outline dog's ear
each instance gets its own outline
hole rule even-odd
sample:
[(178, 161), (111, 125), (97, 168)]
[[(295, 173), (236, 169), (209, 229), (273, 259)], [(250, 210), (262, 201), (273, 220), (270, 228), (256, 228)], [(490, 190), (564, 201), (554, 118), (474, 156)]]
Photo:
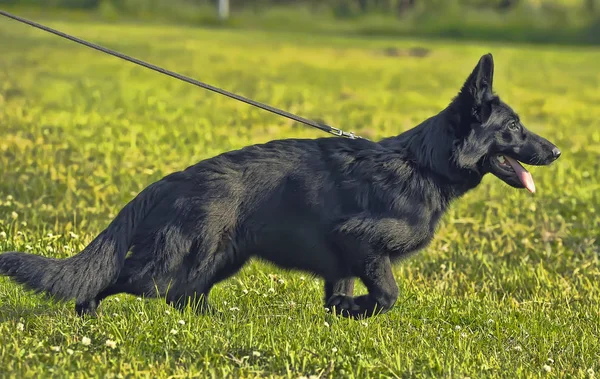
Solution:
[(488, 53), (480, 58), (478, 65), (478, 69), (479, 67), (476, 83), (476, 90), (479, 97), (482, 101), (487, 97), (493, 95), (493, 88), (494, 62), (492, 54)]
[(461, 93), (463, 99), (469, 99), (472, 104), (474, 112), (477, 116), (481, 117), (480, 111), (485, 102), (493, 97), (493, 91), (492, 87), (493, 83), (494, 67), (494, 62), (492, 54), (490, 53), (482, 56), (474, 69), (464, 84)]

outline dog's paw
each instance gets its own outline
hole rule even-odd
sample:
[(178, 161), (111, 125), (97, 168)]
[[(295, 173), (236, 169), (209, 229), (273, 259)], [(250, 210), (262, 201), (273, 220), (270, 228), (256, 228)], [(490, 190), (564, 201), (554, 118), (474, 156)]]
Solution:
[(331, 312), (335, 314), (340, 315), (347, 317), (351, 316), (357, 312), (359, 308), (355, 303), (353, 297), (342, 294), (335, 294), (327, 301), (326, 306)]
[(75, 310), (77, 314), (81, 317), (97, 317), (97, 310), (98, 304), (99, 302), (95, 300), (92, 300), (88, 302), (78, 303), (75, 306)]
[(385, 313), (391, 309), (391, 307), (386, 308), (379, 304), (375, 301), (368, 295), (363, 295), (354, 298), (355, 308), (352, 317), (356, 319), (363, 319), (373, 317), (379, 314)]

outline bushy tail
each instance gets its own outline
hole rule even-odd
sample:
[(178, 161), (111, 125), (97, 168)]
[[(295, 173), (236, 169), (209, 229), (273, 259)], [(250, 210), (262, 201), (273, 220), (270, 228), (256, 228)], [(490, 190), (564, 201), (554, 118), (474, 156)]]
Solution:
[(77, 255), (64, 259), (56, 259), (18, 252), (9, 252), (0, 254), (0, 274), (8, 276), (38, 293), (43, 292), (54, 297), (58, 300), (67, 300), (75, 298), (78, 303), (94, 299), (97, 294), (116, 280), (123, 266), (127, 253), (130, 249), (135, 231), (140, 223), (157, 203), (162, 196), (165, 183), (160, 181), (147, 187), (124, 207), (106, 229), (99, 234), (86, 248)]

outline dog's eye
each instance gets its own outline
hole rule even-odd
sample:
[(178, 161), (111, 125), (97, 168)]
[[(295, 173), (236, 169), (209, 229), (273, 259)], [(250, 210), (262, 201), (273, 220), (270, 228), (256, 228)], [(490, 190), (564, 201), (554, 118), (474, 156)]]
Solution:
[(516, 123), (515, 121), (511, 121), (508, 126), (510, 130), (516, 130), (518, 128)]

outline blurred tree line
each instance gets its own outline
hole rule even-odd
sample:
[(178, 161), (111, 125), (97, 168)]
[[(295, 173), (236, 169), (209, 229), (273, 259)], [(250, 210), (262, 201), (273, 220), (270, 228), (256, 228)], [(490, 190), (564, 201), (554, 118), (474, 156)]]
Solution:
[[(250, 8), (257, 10), (274, 6), (292, 6), (303, 5), (308, 6), (312, 9), (329, 8), (338, 16), (355, 16), (366, 13), (375, 12), (395, 13), (400, 15), (416, 8), (423, 10), (428, 9), (433, 10), (450, 5), (475, 9), (479, 8), (494, 9), (502, 12), (523, 4), (532, 6), (554, 8), (581, 8), (588, 12), (596, 12), (600, 6), (600, 0), (229, 0), (231, 11)], [(7, 4), (31, 6), (89, 9), (97, 8), (107, 2), (117, 9), (132, 9), (137, 7), (147, 9), (168, 5), (177, 6), (217, 6), (217, 0), (0, 0), (0, 4)]]
[(133, 18), (139, 20), (184, 23), (193, 25), (220, 26), (224, 25), (241, 28), (259, 28), (271, 30), (321, 31), (328, 32), (394, 36), (403, 35), (444, 37), (527, 42), (581, 44), (600, 44), (600, 0), (229, 0), (229, 18), (218, 12), (218, 0), (0, 0), (0, 4), (37, 10), (49, 15), (55, 10), (78, 10), (77, 14), (86, 13), (109, 20)]

